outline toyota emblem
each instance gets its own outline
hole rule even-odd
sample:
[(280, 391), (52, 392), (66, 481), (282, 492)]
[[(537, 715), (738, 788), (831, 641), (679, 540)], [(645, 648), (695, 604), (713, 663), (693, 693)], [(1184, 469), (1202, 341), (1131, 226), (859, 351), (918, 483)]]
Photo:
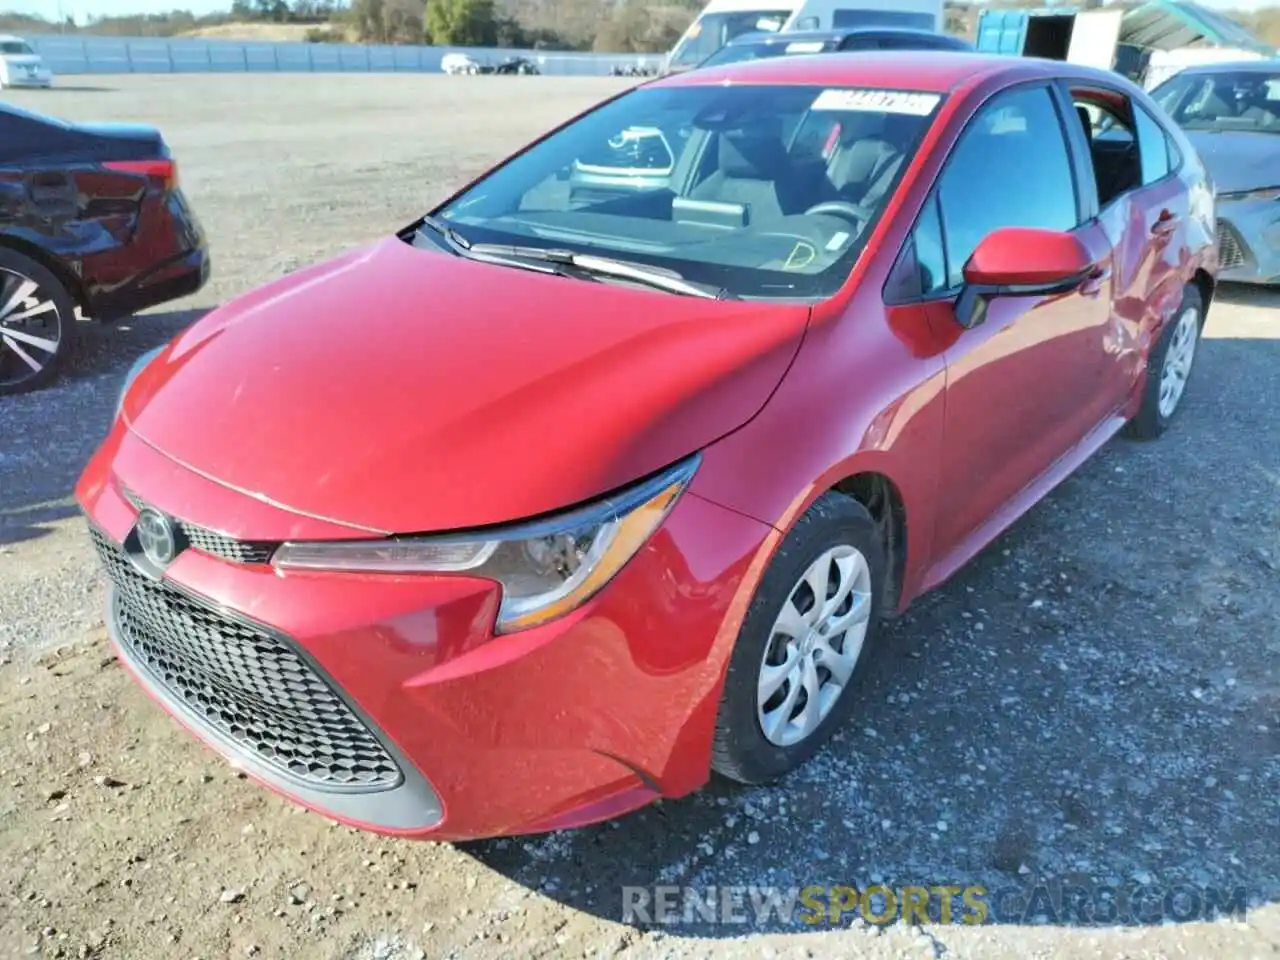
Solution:
[(135, 527), (139, 545), (147, 559), (159, 568), (171, 563), (177, 554), (177, 541), (173, 525), (165, 516), (150, 508), (145, 508), (139, 513)]

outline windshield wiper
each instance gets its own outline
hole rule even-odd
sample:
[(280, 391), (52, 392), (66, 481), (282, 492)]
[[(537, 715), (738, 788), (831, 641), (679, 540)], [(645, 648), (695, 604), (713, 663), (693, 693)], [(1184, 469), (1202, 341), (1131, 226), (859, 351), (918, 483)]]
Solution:
[(421, 218), (421, 224), (441, 235), (455, 252), (465, 255), (471, 246), (470, 242), (445, 222), (435, 217), (428, 215)]
[(677, 274), (656, 270), (634, 262), (577, 253), (562, 249), (495, 244), (473, 244), (468, 247), (468, 254), (530, 260), (572, 268), (577, 272), (594, 278), (608, 277), (628, 280), (672, 293), (709, 299), (724, 300), (738, 299), (726, 289), (687, 280)]
[(427, 216), (421, 219), (421, 224), (437, 233), (444, 240), (446, 248), (456, 255), (469, 259), (560, 276), (572, 276), (562, 266), (553, 261), (543, 261), (528, 257), (518, 257), (484, 250), (487, 245), (474, 245), (456, 230), (437, 218)]

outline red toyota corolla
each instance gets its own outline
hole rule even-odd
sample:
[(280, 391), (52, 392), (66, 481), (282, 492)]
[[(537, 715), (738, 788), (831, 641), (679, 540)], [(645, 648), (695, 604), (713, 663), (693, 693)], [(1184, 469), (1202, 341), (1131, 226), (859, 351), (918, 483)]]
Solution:
[(122, 661), (156, 700), (215, 749), (271, 788), (326, 815), (379, 832), (452, 839), (573, 827), (697, 789), (712, 771), (749, 783), (772, 780), (808, 758), (859, 703), (855, 686), (875, 648), (877, 623), (941, 582), (1123, 427), (1143, 438), (1161, 434), (1181, 402), (1216, 275), (1212, 192), (1194, 150), (1144, 93), (1117, 75), (1058, 63), (946, 52), (788, 58), (700, 71), (645, 84), (592, 109), (507, 160), (399, 235), (283, 278), (221, 306), (133, 371), (115, 423), (76, 491), (111, 582), (109, 624)]

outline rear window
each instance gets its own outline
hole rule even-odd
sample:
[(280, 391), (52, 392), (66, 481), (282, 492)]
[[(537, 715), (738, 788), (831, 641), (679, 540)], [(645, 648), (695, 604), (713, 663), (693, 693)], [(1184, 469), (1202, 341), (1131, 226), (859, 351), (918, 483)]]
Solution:
[(841, 286), (943, 99), (940, 94), (863, 88), (739, 85), (641, 87), (595, 109), (506, 163), (455, 198), (438, 214), (469, 241), (560, 248), (628, 259), (675, 271), (690, 280), (713, 284), (742, 297), (788, 298), (829, 296)]
[(766, 42), (726, 46), (703, 62), (702, 67), (718, 66), (772, 57), (812, 54), (831, 51), (835, 46), (833, 42), (820, 40), (812, 41), (801, 40), (788, 43), (778, 42)]

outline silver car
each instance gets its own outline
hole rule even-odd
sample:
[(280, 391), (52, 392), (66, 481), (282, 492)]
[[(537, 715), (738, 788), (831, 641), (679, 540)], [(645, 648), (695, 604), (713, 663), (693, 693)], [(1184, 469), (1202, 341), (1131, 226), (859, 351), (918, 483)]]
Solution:
[(1280, 284), (1280, 58), (1211, 64), (1187, 68), (1157, 86), (1151, 95), (1185, 131), (1208, 168), (1216, 190), (1221, 280), (1270, 285)]

